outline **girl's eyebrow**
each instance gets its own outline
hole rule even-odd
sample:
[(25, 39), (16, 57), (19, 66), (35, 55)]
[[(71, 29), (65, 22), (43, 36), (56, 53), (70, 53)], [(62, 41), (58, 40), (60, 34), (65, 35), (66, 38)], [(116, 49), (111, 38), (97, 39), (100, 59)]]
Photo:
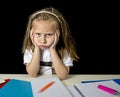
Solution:
[[(46, 32), (43, 34), (54, 34), (56, 33), (50, 32)], [(34, 33), (38, 33), (42, 34), (42, 32), (35, 31)]]
[(42, 34), (39, 32), (33, 32), (36, 34)]

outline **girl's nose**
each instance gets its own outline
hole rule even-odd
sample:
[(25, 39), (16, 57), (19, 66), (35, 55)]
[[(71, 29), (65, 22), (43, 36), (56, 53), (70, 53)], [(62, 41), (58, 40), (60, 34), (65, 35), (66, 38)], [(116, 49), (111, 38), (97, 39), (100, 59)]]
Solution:
[(41, 43), (45, 44), (46, 43), (46, 39), (45, 36), (42, 36), (41, 39)]

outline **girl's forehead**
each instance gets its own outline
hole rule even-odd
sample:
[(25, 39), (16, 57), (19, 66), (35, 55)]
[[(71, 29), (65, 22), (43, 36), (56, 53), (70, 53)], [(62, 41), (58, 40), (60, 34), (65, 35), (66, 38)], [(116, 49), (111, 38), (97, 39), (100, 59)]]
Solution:
[(38, 21), (34, 21), (32, 25), (32, 29), (35, 31), (46, 32), (51, 31), (55, 31), (56, 29), (56, 27), (54, 23), (48, 20), (42, 20)]
[(32, 24), (32, 27), (42, 26), (55, 27), (56, 29), (57, 25), (56, 22), (50, 19), (46, 20), (34, 20)]
[(47, 20), (34, 20), (32, 24), (35, 25), (45, 24), (49, 25), (53, 25), (54, 23), (55, 22), (49, 19)]

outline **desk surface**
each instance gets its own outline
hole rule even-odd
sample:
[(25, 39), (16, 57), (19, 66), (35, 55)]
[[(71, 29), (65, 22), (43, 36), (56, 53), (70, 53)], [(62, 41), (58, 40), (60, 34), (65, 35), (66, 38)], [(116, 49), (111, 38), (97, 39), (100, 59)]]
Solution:
[[(63, 83), (68, 86), (72, 85), (76, 83), (79, 83), (80, 81), (87, 80), (94, 80), (109, 79), (120, 78), (120, 74), (118, 75), (119, 74), (114, 75), (116, 74), (111, 75), (113, 74), (110, 75), (104, 74), (103, 75), (99, 74), (89, 74), (91, 75), (83, 74), (72, 74), (74, 75), (69, 75), (67, 79), (63, 80)], [(17, 79), (29, 81), (34, 78), (31, 77), (27, 74), (0, 74), (0, 79), (5, 79), (9, 78), (13, 79), (11, 78)], [(41, 76), (37, 76), (41, 78), (44, 77), (57, 76), (55, 75), (39, 75)]]

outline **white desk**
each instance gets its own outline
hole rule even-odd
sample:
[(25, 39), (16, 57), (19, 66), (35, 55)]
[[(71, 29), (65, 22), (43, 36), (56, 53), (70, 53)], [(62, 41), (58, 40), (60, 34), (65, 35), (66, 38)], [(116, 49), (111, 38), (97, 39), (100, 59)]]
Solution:
[[(116, 74), (111, 75), (103, 74), (104, 75), (96, 74), (91, 75), (90, 73), (90, 75), (84, 74), (79, 74), (77, 75), (69, 75), (67, 79), (63, 80), (63, 83), (68, 86), (72, 85), (76, 83), (79, 83), (80, 81), (87, 80), (94, 80), (109, 79), (120, 78), (120, 74), (118, 75), (119, 74), (114, 75)], [(0, 74), (0, 78), (4, 79), (11, 78), (23, 80), (29, 81), (34, 78), (31, 77), (27, 74)], [(40, 75), (39, 77), (41, 78), (42, 77), (57, 76), (55, 75)]]

